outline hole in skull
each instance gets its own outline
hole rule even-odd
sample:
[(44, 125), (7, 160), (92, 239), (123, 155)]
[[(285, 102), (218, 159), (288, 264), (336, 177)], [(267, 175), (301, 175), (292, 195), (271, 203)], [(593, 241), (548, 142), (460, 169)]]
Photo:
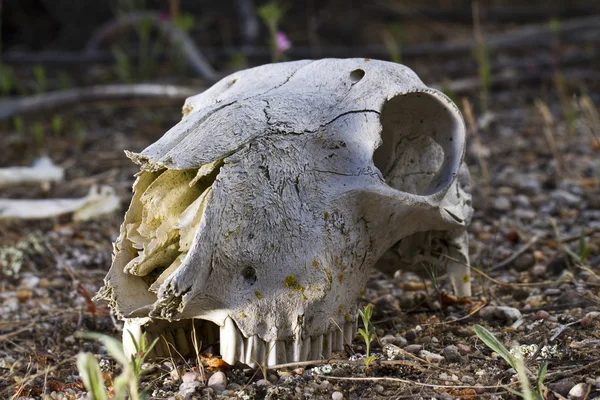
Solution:
[(382, 127), (381, 136), (382, 142), (373, 154), (374, 165), (380, 170), (387, 183), (394, 188), (406, 192), (419, 195), (431, 195), (446, 186), (458, 171), (458, 162), (462, 149), (458, 149), (456, 137), (462, 126), (458, 120), (459, 116), (453, 112), (442, 98), (427, 92), (416, 92), (396, 96), (387, 101), (382, 108), (380, 119)]
[(200, 169), (178, 170), (166, 170), (158, 173), (144, 172), (139, 177), (131, 207), (126, 217), (126, 238), (130, 248), (124, 250), (120, 259), (125, 273), (139, 277), (147, 286), (149, 291), (156, 294), (161, 286), (181, 265), (191, 247), (205, 210), (205, 200), (218, 173), (222, 164), (218, 162)]
[(242, 276), (244, 280), (247, 284), (252, 285), (256, 282), (257, 278), (256, 273), (256, 269), (253, 267), (251, 267), (250, 266), (245, 268), (242, 272)]
[(356, 83), (361, 80), (364, 76), (365, 75), (365, 71), (361, 69), (355, 69), (357, 70), (353, 70), (350, 74), (350, 76), (352, 83)]

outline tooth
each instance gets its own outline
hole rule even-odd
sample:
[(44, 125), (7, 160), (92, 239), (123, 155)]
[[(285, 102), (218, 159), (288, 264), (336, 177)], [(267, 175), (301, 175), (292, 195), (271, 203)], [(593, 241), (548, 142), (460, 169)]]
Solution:
[(323, 348), (323, 335), (318, 335), (320, 336), (312, 337), (311, 340), (311, 351), (310, 355), (311, 359), (316, 360), (318, 360), (322, 358)]
[(283, 341), (277, 341), (276, 344), (277, 364), (284, 364), (288, 362), (287, 360), (287, 356), (286, 343)]
[(277, 341), (273, 340), (275, 341), (270, 341), (267, 346), (267, 365), (269, 366), (276, 365), (277, 363)]
[(247, 339), (246, 354), (246, 360), (245, 364), (249, 365), (251, 367), (255, 367), (259, 365), (265, 365), (267, 361), (265, 357), (266, 357), (266, 345), (265, 341), (261, 340), (257, 335), (253, 335)]
[(224, 361), (233, 366), (237, 360), (243, 361), (242, 357), (244, 354), (244, 338), (235, 325), (234, 321), (230, 317), (226, 317), (224, 327), (220, 327), (220, 352)]
[(299, 362), (300, 361), (305, 361), (309, 359), (311, 352), (311, 339), (312, 338), (308, 337), (302, 341), (302, 346), (301, 354)]
[(332, 332), (330, 331), (326, 332), (323, 336), (323, 350), (322, 352), (323, 358), (327, 359), (331, 357), (332, 339)]
[(341, 329), (336, 329), (333, 333), (333, 346), (332, 350), (335, 351), (342, 351), (344, 348), (344, 337), (343, 330)]
[(351, 345), (354, 339), (354, 328), (355, 324), (349, 321), (344, 324), (344, 340), (345, 344)]
[(302, 357), (303, 341), (299, 332), (294, 339), (288, 345), (288, 351), (287, 356), (288, 362), (297, 362), (302, 361)]
[(128, 358), (136, 353), (135, 346), (133, 340), (139, 344), (141, 340), (142, 334), (141, 324), (134, 320), (130, 319), (126, 319), (123, 330), (123, 349), (125, 354)]
[(285, 342), (275, 340), (268, 343), (268, 356), (267, 365), (270, 366), (287, 363), (286, 350)]
[(178, 350), (184, 358), (190, 354), (190, 348), (186, 332), (181, 328), (177, 328), (175, 331), (175, 345)]

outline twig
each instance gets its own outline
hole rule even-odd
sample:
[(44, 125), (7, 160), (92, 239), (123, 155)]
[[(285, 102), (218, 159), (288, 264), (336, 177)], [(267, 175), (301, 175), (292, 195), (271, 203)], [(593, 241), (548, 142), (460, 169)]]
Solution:
[(0, 343), (13, 337), (18, 335), (31, 329), (35, 326), (35, 323), (32, 323), (28, 325), (27, 326), (12, 332), (2, 335), (0, 335)]
[(524, 245), (504, 260), (492, 266), (487, 271), (490, 272), (503, 268), (511, 263), (524, 253), (536, 243), (541, 239), (537, 236), (534, 236)]
[[(291, 369), (295, 368), (304, 367), (324, 365), (344, 364), (357, 365), (364, 365), (364, 360), (359, 360), (355, 361), (343, 359), (325, 359), (323, 360), (313, 360), (290, 363), (279, 364), (269, 367), (269, 369)], [(407, 361), (403, 360), (385, 360), (381, 361), (374, 361), (374, 364), (383, 365), (402, 365), (412, 367), (416, 369), (422, 370), (422, 368), (417, 365)], [(425, 361), (424, 360), (417, 358), (421, 362)]]
[(99, 28), (92, 36), (86, 45), (85, 52), (96, 52), (106, 41), (122, 32), (136, 27), (145, 22), (149, 21), (166, 36), (172, 45), (180, 45), (190, 67), (196, 72), (198, 76), (212, 82), (218, 80), (218, 75), (203, 55), (198, 49), (189, 35), (180, 29), (171, 21), (161, 19), (157, 13), (149, 12), (139, 12), (126, 15), (116, 20), (110, 21)]
[(568, 371), (559, 371), (552, 373), (548, 373), (546, 376), (546, 380), (553, 379), (560, 379), (568, 377), (576, 374), (589, 368), (600, 364), (600, 359), (598, 359), (586, 365), (576, 369)]
[(414, 381), (407, 380), (399, 378), (385, 377), (339, 377), (324, 375), (317, 375), (320, 379), (335, 380), (353, 381), (372, 382), (382, 382), (382, 381), (403, 383), (416, 386), (433, 388), (444, 389), (501, 389), (501, 386), (483, 386), (461, 385), (444, 385), (423, 383)]
[(101, 85), (70, 89), (65, 91), (53, 92), (0, 102), (0, 120), (5, 120), (17, 115), (43, 112), (75, 104), (113, 100), (159, 98), (167, 102), (181, 102), (190, 96), (197, 94), (200, 90), (187, 87), (180, 87), (171, 85), (153, 84), (141, 84), (117, 85)]

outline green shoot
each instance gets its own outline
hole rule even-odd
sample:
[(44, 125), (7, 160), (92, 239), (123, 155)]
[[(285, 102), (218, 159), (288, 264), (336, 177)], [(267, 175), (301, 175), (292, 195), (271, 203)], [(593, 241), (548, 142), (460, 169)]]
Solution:
[(9, 66), (0, 64), (0, 84), (1, 92), (3, 96), (9, 96), (14, 88), (15, 86), (15, 82), (16, 76), (15, 78), (14, 68)]
[(33, 128), (33, 133), (35, 144), (37, 149), (42, 149), (44, 146), (45, 136), (43, 127), (40, 123), (36, 123)]
[(272, 57), (272, 62), (276, 62), (280, 60), (281, 54), (278, 50), (277, 46), (276, 37), (279, 25), (285, 13), (286, 9), (282, 7), (275, 2), (270, 2), (258, 8), (257, 12), (260, 17), (268, 28), (270, 40), (270, 45)]
[(62, 90), (66, 90), (70, 89), (73, 85), (71, 79), (68, 74), (64, 71), (61, 71), (59, 75), (59, 88)]
[[(146, 358), (159, 339), (156, 339), (152, 344), (147, 345), (145, 333), (143, 334), (139, 343), (131, 336), (137, 353), (128, 359), (125, 353), (121, 342), (107, 335), (96, 333), (86, 333), (81, 335), (84, 338), (100, 340), (105, 347), (109, 355), (122, 366), (122, 374), (113, 380), (114, 399), (125, 399), (128, 393), (130, 400), (138, 400), (146, 398), (145, 393), (139, 391), (140, 380), (146, 371), (142, 367)], [(77, 363), (81, 377), (87, 389), (93, 394), (92, 398), (97, 399), (107, 399), (108, 395), (105, 390), (101, 372), (98, 364), (94, 356), (88, 353), (79, 354)]]
[(369, 305), (365, 306), (364, 310), (358, 310), (360, 316), (364, 326), (364, 329), (360, 328), (359, 327), (358, 332), (362, 337), (365, 342), (366, 348), (366, 357), (364, 360), (366, 367), (368, 368), (371, 362), (375, 361), (375, 356), (370, 354), (370, 345), (375, 336), (374, 327), (370, 326), (370, 322), (372, 315), (373, 311), (373, 307), (370, 303)]
[(585, 231), (582, 227), (581, 231), (578, 248), (578, 253), (573, 252), (572, 250), (565, 246), (564, 248), (567, 253), (578, 263), (583, 266), (586, 262), (590, 255), (593, 249), (587, 245), (586, 234), (585, 236)]
[(547, 363), (543, 364), (536, 377), (536, 387), (534, 392), (528, 377), (531, 373), (525, 365), (522, 354), (517, 351), (512, 353), (489, 331), (476, 323), (474, 330), (476, 334), (487, 346), (498, 354), (510, 365), (514, 368), (517, 373), (518, 378), (521, 384), (522, 392), (517, 391), (511, 388), (506, 387), (507, 390), (527, 400), (542, 400), (545, 398), (543, 394), (543, 384), (547, 371)]
[(55, 115), (52, 119), (52, 127), (53, 135), (58, 138), (61, 134), (63, 130), (63, 121), (60, 115)]
[(18, 136), (22, 139), (24, 138), (24, 125), (22, 117), (18, 116), (14, 116), (12, 120), (14, 127), (17, 132)]
[(108, 396), (105, 390), (103, 377), (98, 363), (95, 357), (90, 353), (80, 353), (77, 358), (77, 366), (83, 383), (90, 393), (92, 399), (99, 400), (108, 400)]
[(395, 63), (402, 63), (401, 51), (402, 35), (402, 28), (400, 23), (394, 23), (389, 25), (387, 29), (383, 33), (383, 37), (384, 43), (388, 52), (390, 60)]
[(35, 82), (36, 90), (38, 93), (42, 93), (46, 91), (47, 89), (47, 83), (48, 83), (45, 69), (41, 64), (40, 66), (39, 64), (34, 67), (33, 72)]
[(111, 50), (116, 62), (115, 68), (115, 72), (117, 76), (122, 82), (127, 83), (133, 82), (132, 76), (133, 76), (130, 57), (123, 50), (116, 46), (113, 46)]

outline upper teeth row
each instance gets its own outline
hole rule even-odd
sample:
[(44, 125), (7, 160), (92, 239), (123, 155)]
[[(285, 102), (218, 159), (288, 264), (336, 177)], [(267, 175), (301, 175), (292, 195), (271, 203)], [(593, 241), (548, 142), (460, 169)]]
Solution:
[[(346, 322), (341, 328), (330, 331), (322, 335), (310, 337), (294, 341), (283, 341), (277, 340), (266, 342), (255, 335), (248, 337), (244, 337), (232, 319), (228, 317), (222, 327), (209, 323), (202, 323), (199, 329), (195, 330), (198, 350), (204, 345), (213, 344), (220, 340), (220, 352), (224, 361), (231, 365), (239, 362), (254, 368), (261, 365), (268, 366), (310, 360), (331, 358), (332, 352), (344, 350), (344, 344), (351, 344), (356, 333), (356, 322)], [(155, 347), (149, 357), (171, 357), (178, 354), (185, 357), (193, 354), (195, 346), (192, 337), (194, 333), (182, 328), (168, 328), (157, 332), (148, 331), (146, 341), (151, 344), (155, 338), (159, 338)], [(125, 351), (129, 356), (135, 353), (135, 347), (131, 339), (132, 334), (138, 343), (141, 338), (143, 325), (150, 321), (146, 318), (139, 319), (128, 319), (125, 324), (123, 340)], [(217, 327), (219, 336), (217, 337)]]

